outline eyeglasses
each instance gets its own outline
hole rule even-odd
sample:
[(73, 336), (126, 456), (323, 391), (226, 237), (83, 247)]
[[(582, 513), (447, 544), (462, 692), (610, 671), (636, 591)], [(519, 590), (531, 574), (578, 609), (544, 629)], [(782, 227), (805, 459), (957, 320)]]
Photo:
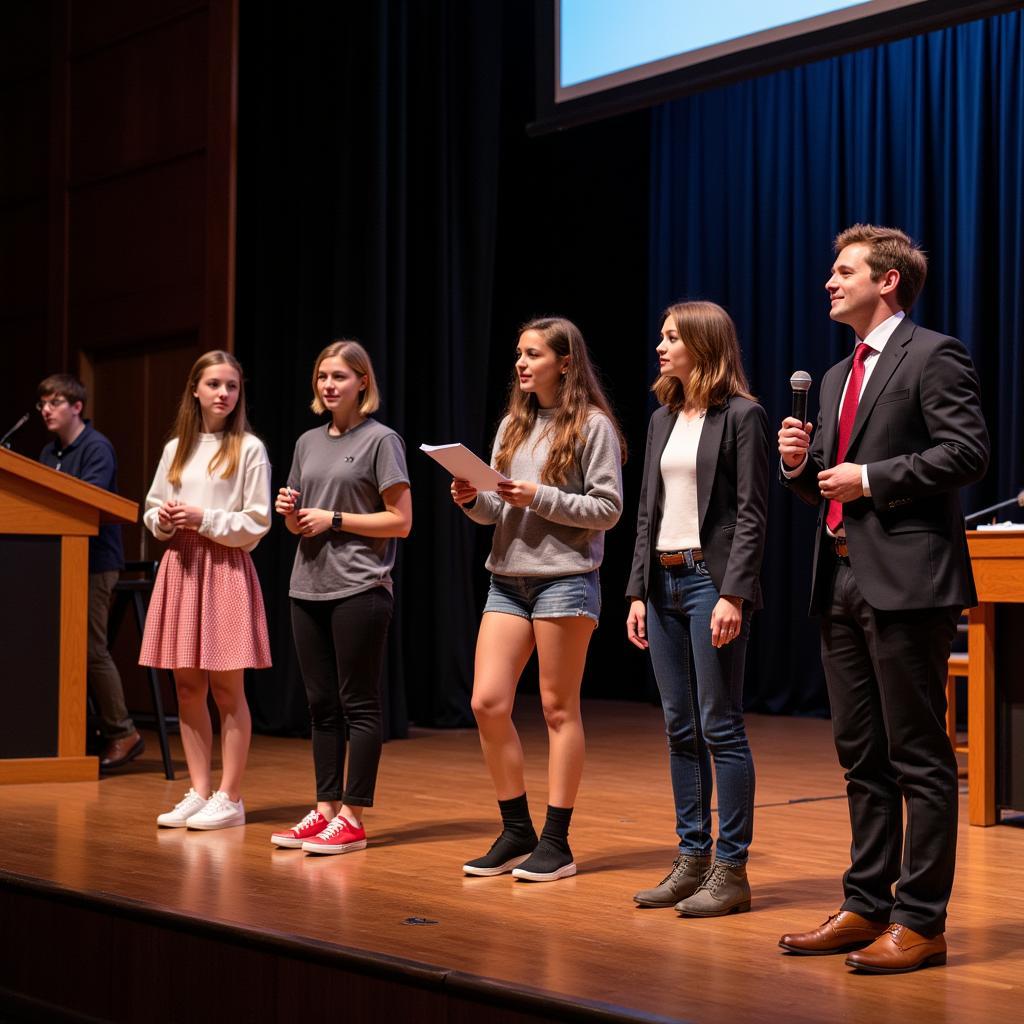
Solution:
[(48, 408), (56, 409), (69, 401), (64, 397), (60, 396), (52, 399), (44, 399), (37, 401), (36, 406), (37, 410), (42, 411)]

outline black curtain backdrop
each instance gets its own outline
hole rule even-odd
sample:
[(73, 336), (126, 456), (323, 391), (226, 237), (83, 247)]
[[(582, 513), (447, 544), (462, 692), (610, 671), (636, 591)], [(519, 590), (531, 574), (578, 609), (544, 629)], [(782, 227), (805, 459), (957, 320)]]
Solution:
[[(486, 453), (504, 402), (519, 323), (555, 311), (575, 319), (584, 331), (630, 439), (625, 516), (609, 537), (603, 574), (604, 616), (591, 647), (583, 695), (651, 699), (648, 659), (625, 644), (623, 587), (628, 574), (660, 308), (681, 296), (720, 300), (737, 318), (752, 383), (775, 422), (788, 410), (788, 376), (799, 367), (819, 377), (846, 349), (850, 339), (828, 323), (823, 289), (834, 231), (859, 218), (894, 221), (923, 239), (933, 266), (917, 318), (965, 339), (979, 365), (995, 446), (992, 471), (966, 502), (977, 508), (1021, 487), (1021, 266), (1024, 165), (1020, 15), (1009, 15), (807, 67), (535, 140), (524, 133), (534, 114), (533, 5), (516, 0), (404, 0), (283, 7), (268, 0), (249, 0), (241, 10), (237, 352), (246, 367), (254, 425), (270, 449), (276, 488), (287, 474), (294, 438), (317, 422), (308, 410), (312, 358), (334, 336), (355, 335), (372, 351), (385, 399), (378, 416), (405, 436), (416, 511), (412, 536), (401, 545), (387, 677), (391, 735), (402, 735), (408, 723), (466, 726), (475, 634), (486, 583), (483, 563), (491, 538), (451, 507), (445, 476), (417, 450), (419, 444), (461, 440)], [(813, 515), (774, 489), (765, 577), (768, 607), (756, 620), (748, 666), (748, 705), (756, 710), (826, 714), (814, 625), (805, 616)], [(255, 722), (262, 731), (302, 733), (309, 723), (291, 641), (286, 593), (295, 541), (279, 524), (255, 552), (270, 617), (275, 669), (256, 674), (249, 687)]]
[[(1024, 483), (1024, 310), (1020, 294), (1024, 255), (1024, 15), (1014, 12), (773, 75), (665, 105), (655, 112), (652, 130), (651, 310), (678, 296), (699, 296), (721, 302), (737, 320), (748, 373), (774, 424), (789, 412), (789, 375), (803, 368), (818, 382), (826, 369), (852, 349), (852, 333), (828, 321), (824, 285), (832, 261), (831, 240), (840, 229), (859, 220), (901, 226), (924, 244), (931, 260), (928, 281), (912, 316), (920, 323), (964, 340), (978, 368), (993, 447), (990, 474), (962, 497), (967, 511), (1013, 496)], [(805, 618), (814, 513), (775, 487), (769, 514), (769, 540), (764, 572), (766, 607), (757, 624), (748, 670), (748, 706), (787, 713), (825, 708), (815, 626)], [(816, 389), (809, 405), (816, 416)]]
[[(646, 321), (649, 112), (564, 135), (529, 141), (524, 128), (533, 115), (533, 4), (442, 0), (284, 6), (267, 1), (242, 5), (240, 51), (237, 352), (246, 369), (253, 423), (270, 450), (275, 488), (285, 481), (295, 438), (317, 422), (308, 409), (313, 358), (334, 336), (356, 336), (371, 350), (385, 400), (377, 417), (405, 437), (414, 497), (414, 533), (401, 545), (387, 674), (390, 734), (401, 736), (409, 720), (432, 726), (468, 725), (473, 649), (486, 582), (483, 564), (491, 537), (451, 506), (447, 477), (419, 451), (419, 444), (461, 440), (483, 454), (489, 450), (510, 377), (518, 325), (535, 315), (558, 311), (579, 321), (609, 381), (630, 434), (642, 438), (647, 410)], [(279, 524), (254, 552), (268, 607), (275, 668), (255, 675), (248, 688), (256, 726), (265, 732), (302, 733), (309, 724), (292, 644), (286, 594), (295, 541)], [(604, 578), (606, 618), (592, 645), (585, 694), (647, 693), (645, 662), (625, 648), (620, 610), (633, 540), (625, 521), (609, 538)]]

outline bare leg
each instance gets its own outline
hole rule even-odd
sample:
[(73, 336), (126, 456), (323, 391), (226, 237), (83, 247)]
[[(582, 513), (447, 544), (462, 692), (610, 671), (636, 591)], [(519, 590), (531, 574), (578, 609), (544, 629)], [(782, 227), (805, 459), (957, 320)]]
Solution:
[(208, 673), (199, 669), (174, 668), (174, 673), (179, 709), (179, 723), (182, 742), (192, 787), (204, 798), (209, 798), (212, 792), (210, 777), (210, 768), (212, 752), (212, 725), (207, 705)]
[(349, 821), (354, 823), (358, 826), (362, 826), (362, 818), (367, 809), (365, 806), (343, 804), (337, 813), (344, 817)]
[(233, 802), (240, 798), (242, 780), (246, 765), (251, 736), (251, 718), (244, 691), (244, 670), (209, 673), (211, 686), (221, 719), (222, 778), (220, 788)]
[(538, 652), (540, 691), (549, 739), (549, 783), (548, 804), (557, 807), (570, 808), (574, 806), (582, 774), (585, 752), (585, 741), (580, 708), (580, 690), (588, 646), (594, 629), (594, 622), (586, 617), (538, 619), (533, 622)]
[(478, 726), (482, 751), (499, 800), (513, 799), (525, 792), (522, 748), (512, 718), (516, 686), (535, 644), (531, 621), (513, 614), (490, 612), (483, 615), (477, 639), (472, 706)]

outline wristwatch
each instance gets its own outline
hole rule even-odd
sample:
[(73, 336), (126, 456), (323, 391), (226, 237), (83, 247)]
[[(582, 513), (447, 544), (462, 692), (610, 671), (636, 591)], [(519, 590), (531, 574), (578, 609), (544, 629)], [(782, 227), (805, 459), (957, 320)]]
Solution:
[(341, 531), (342, 527), (342, 512), (335, 511), (332, 516), (331, 529), (334, 531)]

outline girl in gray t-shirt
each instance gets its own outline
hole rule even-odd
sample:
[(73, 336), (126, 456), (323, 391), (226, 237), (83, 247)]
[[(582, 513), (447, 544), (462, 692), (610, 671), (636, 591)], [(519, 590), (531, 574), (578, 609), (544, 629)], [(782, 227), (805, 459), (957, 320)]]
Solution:
[[(382, 732), (379, 680), (393, 604), (391, 574), (399, 538), (409, 535), (412, 519), (412, 502), (402, 437), (369, 416), (380, 404), (370, 356), (356, 341), (337, 341), (322, 350), (314, 365), (312, 409), (331, 416), (328, 422), (302, 435), (297, 441), (287, 487), (281, 488), (274, 505), (291, 532), (299, 536), (290, 588), (293, 635), (311, 712), (316, 804), (296, 826), (272, 834), (273, 845), (320, 854), (338, 854), (365, 848), (364, 810), (373, 804)], [(348, 771), (345, 779), (346, 735), (348, 739)]]
[[(580, 709), (580, 690), (587, 649), (601, 609), (598, 569), (602, 559), (604, 531), (615, 525), (622, 511), (621, 466), (626, 454), (623, 438), (592, 367), (580, 329), (564, 318), (546, 318), (526, 323), (520, 334), (510, 400), (495, 441), (492, 465), (507, 477), (493, 493), (478, 493), (466, 480), (452, 480), (452, 498), (474, 522), (496, 525), (488, 566), (493, 574), (477, 641), (472, 707), (477, 720), (484, 757), (494, 782), (504, 829), (487, 854), (463, 865), (466, 874), (489, 876), (508, 872), (527, 881), (551, 881), (577, 873), (566, 836), (583, 768), (584, 740)], [(530, 818), (525, 790), (522, 748), (511, 716), (518, 679), (535, 646), (539, 656), (541, 697), (549, 734), (549, 790), (546, 822), (539, 841)]]

